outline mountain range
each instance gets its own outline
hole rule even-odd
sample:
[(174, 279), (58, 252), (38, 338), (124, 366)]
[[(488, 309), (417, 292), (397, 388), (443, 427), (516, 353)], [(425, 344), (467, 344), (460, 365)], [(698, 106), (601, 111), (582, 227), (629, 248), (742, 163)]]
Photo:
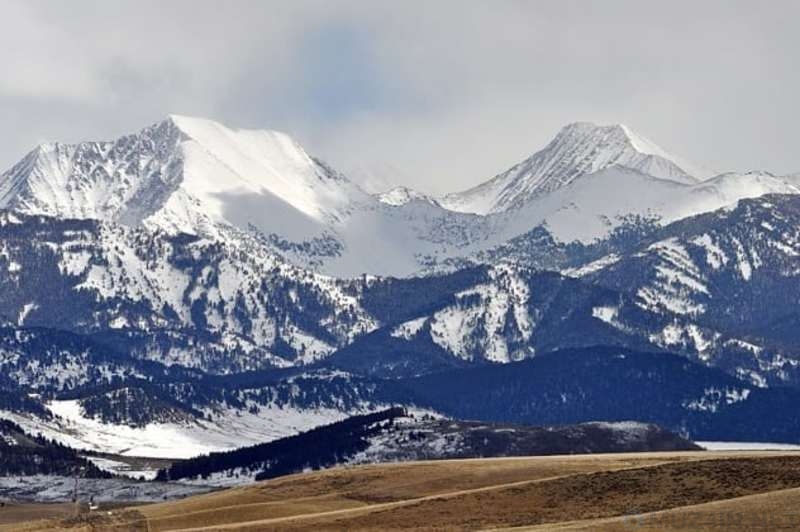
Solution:
[(0, 207), (28, 214), (62, 218), (89, 219), (225, 241), (242, 232), (263, 242), (265, 248), (299, 266), (342, 278), (364, 274), (406, 276), (449, 267), (454, 260), (473, 260), (475, 256), (543, 225), (560, 241), (593, 242), (636, 216), (663, 223), (734, 204), (737, 200), (769, 193), (797, 193), (797, 179), (761, 173), (724, 174), (708, 179), (710, 173), (672, 156), (624, 126), (599, 126), (583, 123), (567, 125), (548, 146), (484, 184), (464, 192), (433, 198), (403, 187), (376, 196), (368, 194), (343, 175), (307, 153), (297, 142), (280, 132), (235, 130), (209, 120), (172, 116), (137, 133), (109, 142), (87, 142), (74, 145), (42, 144), (0, 178)]
[(236, 130), (208, 120), (174, 116), (114, 141), (41, 145), (0, 177), (0, 413), (24, 429), (81, 448), (125, 454), (179, 458), (257, 444), (393, 405), (413, 406), (453, 416), (503, 422), (547, 424), (634, 420), (659, 424), (693, 438), (800, 441), (800, 423), (794, 415), (800, 377), (797, 338), (800, 262), (800, 179), (762, 171), (715, 173), (674, 156), (624, 125), (568, 124), (544, 149), (476, 187), (437, 198), (402, 186), (371, 195), (280, 132)]

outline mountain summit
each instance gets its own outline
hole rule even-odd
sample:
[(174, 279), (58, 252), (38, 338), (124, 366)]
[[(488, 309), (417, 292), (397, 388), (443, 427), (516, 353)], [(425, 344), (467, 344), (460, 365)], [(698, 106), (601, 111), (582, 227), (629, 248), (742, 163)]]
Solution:
[(578, 177), (616, 165), (628, 167), (654, 177), (684, 184), (692, 184), (711, 176), (712, 172), (695, 166), (678, 157), (672, 155), (624, 125), (601, 126), (584, 122), (566, 125), (547, 146), (530, 157), (490, 180), (466, 191), (447, 195), (439, 201), (445, 207), (455, 211), (482, 214), (496, 213), (522, 207), (533, 199), (555, 191), (569, 184)]
[(433, 253), (445, 253), (485, 237), (485, 230), (474, 217), (446, 210), (433, 201), (405, 201), (398, 197), (392, 206), (363, 191), (358, 185), (312, 156), (288, 135), (276, 131), (234, 129), (210, 120), (173, 115), (138, 132), (109, 141), (40, 145), (10, 170), (0, 174), (0, 209), (65, 219), (92, 219), (126, 226), (158, 229), (170, 234), (184, 233), (224, 241), (241, 238), (246, 232), (271, 251), (296, 264), (334, 275), (352, 276), (364, 273), (406, 275), (416, 272)]
[(87, 142), (71, 145), (56, 143), (41, 145), (10, 170), (0, 176), (0, 207), (65, 218), (87, 218), (118, 222), (128, 225), (152, 225), (175, 232), (205, 235), (221, 223), (262, 225), (273, 229), (277, 223), (289, 234), (305, 237), (303, 229), (319, 224), (324, 225), (341, 216), (351, 203), (367, 195), (340, 175), (306, 153), (300, 145), (284, 133), (266, 130), (235, 130), (209, 120), (173, 115), (132, 135), (105, 142)]

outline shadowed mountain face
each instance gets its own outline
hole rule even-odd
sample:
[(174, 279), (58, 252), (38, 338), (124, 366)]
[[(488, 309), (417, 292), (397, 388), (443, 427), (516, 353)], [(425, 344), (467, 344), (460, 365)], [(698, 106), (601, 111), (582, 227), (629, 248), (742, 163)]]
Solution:
[[(700, 410), (671, 412), (659, 398), (641, 398), (642, 410), (627, 411), (617, 402), (576, 419), (547, 401), (541, 409), (556, 417), (496, 420), (547, 423), (601, 419), (644, 419), (675, 429), (702, 430), (716, 422), (721, 436), (755, 439), (759, 433), (733, 430), (745, 415), (771, 420), (770, 411), (786, 407), (777, 388), (768, 401), (754, 401), (764, 386), (796, 385), (791, 323), (795, 256), (792, 246), (797, 197), (780, 196), (742, 202), (736, 209), (689, 219), (617, 244), (610, 255), (608, 244), (565, 249), (564, 262), (584, 265), (564, 269), (569, 276), (506, 265), (468, 268), (450, 274), (408, 279), (363, 278), (341, 281), (306, 272), (279, 260), (193, 237), (162, 235), (96, 221), (73, 221), (6, 213), (2, 227), (3, 255), (0, 262), (5, 322), (1, 348), (5, 390), (11, 392), (4, 409), (47, 420), (54, 398), (57, 412), (78, 400), (76, 415), (142, 428), (155, 421), (179, 427), (202, 418), (250, 412), (257, 418), (288, 406), (300, 413), (324, 404), (326, 421), (382, 405), (419, 403), (421, 399), (400, 380), (460, 368), (488, 375), (499, 367), (567, 348), (614, 345), (620, 348), (677, 352), (701, 365), (719, 368), (734, 381), (703, 383), (702, 389), (716, 390), (707, 398), (699, 387), (680, 399)], [(685, 378), (683, 365), (664, 367), (662, 384)], [(790, 441), (791, 421), (776, 419), (774, 437)], [(728, 400), (730, 385), (737, 408), (725, 411), (705, 404)], [(580, 388), (593, 377), (567, 365)], [(472, 416), (433, 401), (425, 405), (459, 416)], [(208, 374), (243, 375), (242, 381), (214, 381)], [(496, 413), (506, 411), (507, 389), (502, 388)], [(452, 395), (460, 401), (476, 392), (467, 389)], [(536, 375), (551, 376), (554, 369), (545, 365)], [(10, 400), (29, 393), (40, 394), (36, 399)], [(332, 379), (312, 373), (317, 370), (341, 376)], [(632, 365), (623, 360), (617, 374)], [(730, 425), (717, 420), (730, 415)]]
[(616, 348), (597, 347), (554, 352), (525, 362), (431, 374), (408, 381), (408, 386), (420, 396), (423, 403), (458, 418), (534, 424), (576, 423), (599, 419), (616, 421), (631, 419), (658, 424), (686, 435), (695, 440), (796, 442), (800, 421), (791, 405), (800, 399), (800, 390), (785, 388), (760, 388), (719, 371), (670, 354), (639, 352)]

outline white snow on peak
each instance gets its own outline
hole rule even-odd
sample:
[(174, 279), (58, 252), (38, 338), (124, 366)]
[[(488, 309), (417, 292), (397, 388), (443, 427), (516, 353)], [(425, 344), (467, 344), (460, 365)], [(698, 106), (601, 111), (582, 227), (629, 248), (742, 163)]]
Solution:
[(229, 240), (244, 231), (260, 233), (269, 249), (300, 265), (336, 276), (354, 276), (362, 274), (409, 275), (418, 272), (427, 258), (437, 254), (443, 256), (486, 238), (487, 228), (473, 216), (447, 211), (434, 202), (411, 201), (395, 206), (385, 204), (307, 153), (300, 145), (285, 134), (274, 131), (232, 129), (213, 121), (174, 115), (137, 133), (106, 142), (86, 142), (74, 145), (48, 144), (37, 148), (10, 170), (0, 175), (0, 208), (64, 218), (94, 219), (163, 230), (169, 233), (189, 233), (216, 240)]
[[(339, 210), (347, 207), (359, 189), (313, 159), (299, 144), (286, 134), (276, 131), (231, 129), (210, 120), (171, 115), (169, 119), (188, 139), (183, 145), (184, 153), (189, 154), (184, 172), (184, 180), (186, 191), (204, 202), (222, 203), (230, 196), (250, 194), (261, 195), (271, 194), (308, 216), (318, 220), (337, 215)], [(225, 216), (224, 206), (220, 206), (219, 216)]]
[(668, 152), (650, 140), (623, 124), (618, 125), (624, 132), (634, 149), (641, 153), (656, 156), (674, 163), (687, 174), (698, 180), (704, 180), (719, 174), (718, 172), (702, 166), (699, 166), (677, 155)]
[(439, 202), (445, 207), (456, 211), (483, 214), (501, 212), (522, 207), (533, 199), (553, 192), (569, 184), (580, 176), (596, 172), (614, 165), (626, 166), (658, 178), (685, 184), (694, 183), (713, 174), (688, 163), (668, 153), (652, 142), (623, 125), (600, 126), (583, 121), (565, 126), (547, 146), (530, 157), (489, 181), (466, 191), (445, 196)]
[(250, 226), (296, 238), (319, 234), (328, 223), (341, 217), (355, 201), (371, 199), (366, 193), (306, 153), (300, 145), (284, 133), (266, 130), (235, 130), (209, 120), (174, 115), (137, 133), (106, 142), (86, 142), (74, 145), (44, 144), (32, 152), (21, 162), (0, 177), (0, 208), (11, 208), (34, 214), (107, 220), (133, 225), (153, 225), (169, 230), (203, 235), (215, 232), (214, 224), (229, 224), (246, 228)]

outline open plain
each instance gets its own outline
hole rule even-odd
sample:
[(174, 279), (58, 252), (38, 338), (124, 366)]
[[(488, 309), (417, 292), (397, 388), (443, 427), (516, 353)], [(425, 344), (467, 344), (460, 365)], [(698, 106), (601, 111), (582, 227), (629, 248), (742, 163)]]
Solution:
[(3, 525), (0, 530), (70, 530), (165, 531), (260, 530), (501, 529), (608, 531), (643, 530), (676, 531), (798, 530), (800, 519), (800, 452), (700, 452), (562, 456), (418, 462), (345, 468), (302, 474), (171, 502), (101, 511), (76, 517), (29, 520)]

